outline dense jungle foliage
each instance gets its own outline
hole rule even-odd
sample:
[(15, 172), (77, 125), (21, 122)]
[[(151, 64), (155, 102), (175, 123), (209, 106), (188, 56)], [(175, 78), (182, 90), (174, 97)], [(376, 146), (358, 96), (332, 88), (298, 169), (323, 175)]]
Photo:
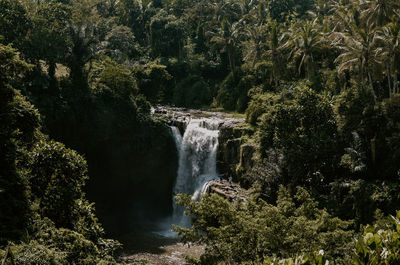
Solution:
[[(193, 218), (193, 228), (176, 228), (184, 241), (206, 243), (206, 252), (200, 259), (187, 261), (199, 264), (327, 264), (400, 264), (400, 216), (397, 212), (400, 203), (400, 96), (398, 75), (400, 70), (400, 2), (392, 0), (0, 0), (0, 260), (4, 264), (114, 264), (119, 242), (104, 239), (104, 231), (94, 212), (93, 200), (107, 232), (122, 233), (129, 228), (128, 220), (143, 215), (150, 219), (167, 216), (171, 210), (170, 198), (176, 166), (172, 161), (174, 145), (166, 125), (150, 116), (151, 104), (167, 104), (184, 107), (213, 109), (245, 113), (246, 125), (240, 141), (255, 147), (252, 169), (237, 165), (236, 181), (253, 192), (247, 203), (229, 202), (212, 194), (197, 203), (184, 196), (178, 198)], [(159, 208), (157, 214), (144, 211), (151, 207)]]

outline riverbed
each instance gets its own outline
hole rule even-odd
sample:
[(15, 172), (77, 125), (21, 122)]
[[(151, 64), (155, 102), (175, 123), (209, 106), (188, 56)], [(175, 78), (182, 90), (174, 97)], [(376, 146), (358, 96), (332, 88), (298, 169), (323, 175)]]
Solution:
[(141, 235), (143, 236), (133, 235), (126, 235), (131, 238), (126, 241), (124, 245), (124, 249), (120, 259), (128, 264), (137, 265), (181, 265), (185, 264), (185, 257), (190, 256), (190, 257), (199, 258), (204, 252), (204, 245), (186, 244), (180, 243), (179, 239), (164, 237), (154, 234)]

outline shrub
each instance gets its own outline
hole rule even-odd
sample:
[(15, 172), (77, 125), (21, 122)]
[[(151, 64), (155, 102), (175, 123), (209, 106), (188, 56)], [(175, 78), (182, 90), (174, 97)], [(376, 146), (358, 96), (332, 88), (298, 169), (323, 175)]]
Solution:
[(323, 249), (328, 257), (339, 259), (348, 259), (352, 234), (348, 229), (350, 223), (331, 216), (324, 210), (317, 209), (317, 204), (303, 188), (298, 188), (296, 194), (293, 198), (284, 187), (280, 187), (277, 206), (270, 205), (260, 199), (250, 198), (247, 203), (232, 203), (214, 194), (206, 196), (199, 202), (193, 201), (186, 195), (177, 195), (178, 203), (187, 207), (186, 214), (192, 216), (192, 228), (175, 227), (179, 235), (184, 242), (194, 241), (207, 244), (206, 251), (200, 260), (200, 264), (216, 264), (221, 261), (231, 264), (244, 262), (264, 262), (270, 257), (288, 258), (297, 255), (309, 253)]
[(53, 141), (42, 141), (38, 142), (32, 153), (32, 159), (30, 167), (31, 171), (30, 183), (33, 200), (38, 200), (40, 205), (40, 211), (42, 215), (50, 218), (59, 227), (72, 228), (73, 221), (73, 212), (76, 205), (75, 200), (80, 199), (83, 193), (82, 188), (87, 178), (87, 168), (86, 161), (78, 154), (74, 151), (65, 147), (63, 144)]
[(279, 102), (279, 100), (283, 98), (281, 95), (277, 95), (273, 93), (262, 93), (261, 91), (253, 93), (250, 93), (257, 90), (258, 86), (257, 88), (250, 89), (249, 94), (251, 94), (251, 99), (249, 104), (246, 110), (246, 122), (251, 123), (249, 124), (256, 125), (259, 121), (260, 123), (260, 118), (270, 107)]
[(119, 97), (128, 97), (137, 94), (138, 90), (137, 86), (136, 81), (132, 75), (131, 71), (125, 66), (117, 63), (108, 57), (104, 56), (99, 59), (91, 63), (91, 70), (88, 77), (88, 82), (94, 94), (101, 94), (107, 92)]
[(67, 253), (63, 252), (60, 252), (53, 248), (49, 248), (33, 240), (28, 243), (24, 243), (17, 245), (12, 245), (4, 251), (0, 251), (0, 260), (4, 260), (4, 265), (24, 264), (25, 265), (65, 265), (69, 264), (66, 259)]
[(38, 215), (33, 215), (32, 220), (32, 228), (31, 232), (32, 236), (28, 237), (28, 239), (55, 251), (62, 254), (62, 260), (67, 262), (67, 264), (98, 264), (98, 262), (104, 258), (116, 261), (109, 255), (113, 255), (115, 251), (122, 246), (117, 242), (112, 240), (103, 239), (99, 237), (93, 240), (90, 240), (80, 233), (73, 230), (62, 228), (56, 228), (53, 222), (47, 218), (42, 218)]
[(299, 85), (293, 93), (293, 97), (289, 93), (285, 99), (278, 103), (268, 106), (265, 113), (262, 117), (262, 121), (259, 128), (261, 157), (266, 158), (270, 149), (280, 150), (284, 156), (283, 161), (283, 167), (286, 171), (287, 183), (291, 183), (295, 185), (306, 184), (313, 182), (321, 183), (327, 177), (333, 175), (333, 171), (338, 162), (338, 158), (336, 141), (337, 130), (331, 105), (327, 98), (323, 97), (304, 85)]
[(363, 228), (362, 235), (357, 241), (355, 254), (353, 260), (355, 265), (369, 265), (392, 264), (400, 264), (400, 211), (397, 211), (396, 217), (391, 216), (391, 223), (382, 228), (377, 225), (371, 226), (369, 225)]

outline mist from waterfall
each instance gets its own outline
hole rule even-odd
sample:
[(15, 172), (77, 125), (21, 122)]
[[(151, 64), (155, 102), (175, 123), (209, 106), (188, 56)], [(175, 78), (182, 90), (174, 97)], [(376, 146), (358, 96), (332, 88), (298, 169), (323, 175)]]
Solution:
[[(205, 183), (213, 179), (217, 178), (216, 158), (218, 146), (218, 127), (221, 120), (209, 118), (202, 118), (200, 119), (191, 119), (182, 138), (178, 128), (171, 126), (171, 133), (175, 141), (177, 147), (179, 160), (177, 176), (173, 190), (173, 195), (183, 193), (191, 195), (194, 200), (200, 199), (202, 188)], [(190, 217), (184, 215), (184, 208), (173, 203), (173, 214), (171, 222), (173, 224), (186, 227), (190, 227)]]

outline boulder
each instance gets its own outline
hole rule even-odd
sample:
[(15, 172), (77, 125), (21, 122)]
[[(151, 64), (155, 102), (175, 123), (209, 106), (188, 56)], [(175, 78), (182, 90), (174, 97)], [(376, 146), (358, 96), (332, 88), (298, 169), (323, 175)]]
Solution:
[(212, 193), (217, 194), (231, 201), (239, 201), (246, 202), (249, 195), (250, 195), (250, 191), (249, 191), (245, 189), (241, 188), (239, 184), (231, 182), (232, 181), (222, 180), (214, 180), (210, 181), (205, 184), (205, 188), (202, 190), (203, 194), (210, 194)]

